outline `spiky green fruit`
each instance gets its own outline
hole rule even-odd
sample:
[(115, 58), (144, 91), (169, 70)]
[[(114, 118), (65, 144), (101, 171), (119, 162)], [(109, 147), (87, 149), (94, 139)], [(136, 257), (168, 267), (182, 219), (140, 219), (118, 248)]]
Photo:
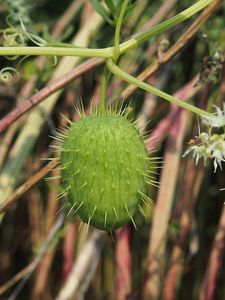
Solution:
[(107, 116), (94, 115), (87, 117), (83, 115), (77, 123), (72, 123), (65, 137), (61, 148), (60, 161), (62, 168), (62, 177), (63, 183), (67, 192), (67, 198), (70, 204), (71, 212), (77, 212), (81, 219), (86, 223), (90, 224), (99, 229), (104, 230), (113, 230), (124, 225), (131, 220), (133, 221), (133, 215), (139, 208), (141, 197), (146, 191), (147, 180), (149, 165), (148, 154), (145, 145), (141, 136), (132, 123), (124, 117), (120, 115), (111, 115)]

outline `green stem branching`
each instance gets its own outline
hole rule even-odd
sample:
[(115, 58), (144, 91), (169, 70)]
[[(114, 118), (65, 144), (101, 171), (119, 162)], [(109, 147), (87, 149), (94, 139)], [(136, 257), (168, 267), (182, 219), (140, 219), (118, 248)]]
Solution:
[(152, 93), (168, 101), (197, 114), (201, 117), (211, 115), (211, 114), (192, 105), (174, 97), (158, 89), (143, 82), (121, 70), (115, 63), (120, 55), (141, 44), (153, 37), (160, 34), (173, 27), (183, 22), (210, 4), (214, 0), (200, 0), (196, 3), (180, 13), (145, 32), (139, 34), (120, 45), (120, 33), (123, 20), (129, 0), (124, 0), (119, 15), (116, 26), (114, 40), (114, 47), (98, 49), (83, 48), (60, 43), (47, 43), (39, 47), (0, 47), (0, 56), (40, 55), (53, 56), (68, 56), (91, 57), (96, 57), (105, 58), (108, 69), (104, 69), (103, 77), (100, 94), (100, 112), (104, 114), (105, 108), (105, 96), (107, 83), (111, 72), (126, 81), (144, 90)]
[[(9, 56), (32, 55), (61, 56), (69, 56), (90, 57), (113, 58), (115, 54), (115, 47), (111, 47), (99, 49), (95, 49), (76, 47), (56, 47), (51, 46), (49, 47), (47, 43), (46, 46), (40, 47), (0, 47), (0, 56)], [(200, 0), (195, 4), (173, 17), (165, 21), (145, 32), (141, 33), (127, 41), (123, 43), (118, 45), (118, 40), (119, 32), (116, 35), (116, 47), (119, 48), (117, 55), (120, 55), (137, 46), (148, 40), (152, 37), (158, 35), (175, 26), (183, 22), (210, 4), (214, 0)], [(117, 29), (119, 30), (119, 24)], [(122, 18), (124, 16), (121, 14)]]
[(148, 92), (150, 92), (170, 102), (190, 111), (202, 117), (209, 116), (211, 116), (211, 114), (186, 102), (185, 102), (170, 95), (150, 85), (145, 83), (138, 79), (128, 74), (121, 69), (116, 65), (114, 63), (111, 59), (106, 59), (106, 64), (108, 68), (113, 74), (127, 82), (136, 86)]

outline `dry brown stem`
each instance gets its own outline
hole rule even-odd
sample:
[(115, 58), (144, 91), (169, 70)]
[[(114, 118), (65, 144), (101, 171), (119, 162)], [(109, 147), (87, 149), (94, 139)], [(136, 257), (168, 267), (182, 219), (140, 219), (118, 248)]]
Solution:
[(59, 164), (58, 160), (54, 160), (50, 162), (39, 171), (35, 174), (22, 185), (3, 203), (0, 206), (0, 214), (13, 205), (17, 200), (22, 195), (32, 187), (38, 182), (45, 176), (54, 168)]

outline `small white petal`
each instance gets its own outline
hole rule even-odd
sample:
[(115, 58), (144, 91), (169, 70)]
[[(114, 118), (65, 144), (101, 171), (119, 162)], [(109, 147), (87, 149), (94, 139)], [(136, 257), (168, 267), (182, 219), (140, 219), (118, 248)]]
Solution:
[(208, 126), (215, 127), (221, 127), (225, 126), (225, 101), (223, 104), (223, 110), (221, 110), (218, 106), (214, 105), (214, 106), (216, 109), (216, 114), (211, 116), (206, 116), (202, 118), (203, 123)]

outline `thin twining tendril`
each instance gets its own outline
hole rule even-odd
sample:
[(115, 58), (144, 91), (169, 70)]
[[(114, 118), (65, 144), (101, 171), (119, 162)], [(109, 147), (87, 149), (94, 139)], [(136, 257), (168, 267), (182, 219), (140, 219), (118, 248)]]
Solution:
[(19, 18), (20, 26), (21, 24), (22, 31), (28, 39), (29, 40), (31, 41), (38, 46), (43, 47), (46, 43), (47, 45), (47, 41), (46, 41), (42, 38), (37, 35), (29, 33), (26, 28), (21, 18)]
[(10, 67), (6, 67), (0, 70), (0, 80), (4, 82), (8, 82), (12, 80), (13, 74), (14, 72), (19, 78), (20, 76), (20, 75), (18, 71), (14, 68)]
[[(3, 34), (4, 42), (3, 40), (3, 45), (4, 47), (23, 46), (25, 45), (25, 41), (23, 35), (21, 33), (17, 32), (16, 32), (10, 28), (8, 28), (4, 30)], [(18, 55), (14, 55), (16, 56), (4, 56), (9, 60), (14, 60), (18, 58)]]
[(6, 22), (8, 26), (8, 28), (4, 29), (3, 34), (4, 39), (5, 39), (4, 43), (8, 43), (8, 46), (26, 46), (26, 40), (28, 40), (32, 42), (36, 45), (41, 47), (46, 45), (47, 41), (35, 34), (31, 33), (29, 33), (24, 24), (22, 19), (21, 18), (17, 16), (17, 17), (19, 21), (20, 27), (15, 27), (10, 20), (10, 19), (14, 15), (10, 15), (6, 17)]
[[(39, 36), (35, 34), (31, 33), (29, 33), (25, 26), (23, 21), (20, 17), (16, 16), (18, 18), (19, 22), (19, 27), (17, 26), (15, 27), (11, 21), (11, 19), (14, 15), (10, 15), (6, 17), (6, 22), (8, 26), (9, 27), (3, 30), (0, 30), (3, 34), (3, 46), (8, 47), (23, 47), (27, 46), (27, 41), (29, 41), (40, 47), (47, 46), (48, 46), (48, 42), (46, 40)], [(14, 68), (9, 67), (3, 68), (0, 72), (0, 80), (6, 82), (12, 79), (12, 72), (14, 72), (18, 75), (20, 74), (17, 70), (21, 64), (29, 55), (27, 55), (21, 59), (17, 65), (16, 69)], [(53, 60), (49, 62), (51, 66), (56, 66), (57, 64), (57, 58), (58, 57), (54, 56), (50, 58)], [(18, 58), (18, 54), (14, 56), (4, 56), (9, 60), (14, 60)]]
[[(48, 42), (44, 39), (37, 35), (30, 33), (27, 31), (25, 26), (21, 18), (19, 18), (20, 24), (23, 32), (29, 40), (33, 42), (35, 44), (41, 47), (49, 45), (48, 44)], [(56, 66), (57, 64), (57, 58), (56, 56), (52, 56), (53, 60), (54, 61), (50, 62), (51, 66)]]
[(4, 37), (3, 46), (9, 46), (7, 47), (13, 46), (17, 46), (19, 45), (24, 46), (25, 44), (25, 40), (23, 34), (20, 32), (19, 32), (12, 28), (6, 28), (3, 33), (3, 39)]

